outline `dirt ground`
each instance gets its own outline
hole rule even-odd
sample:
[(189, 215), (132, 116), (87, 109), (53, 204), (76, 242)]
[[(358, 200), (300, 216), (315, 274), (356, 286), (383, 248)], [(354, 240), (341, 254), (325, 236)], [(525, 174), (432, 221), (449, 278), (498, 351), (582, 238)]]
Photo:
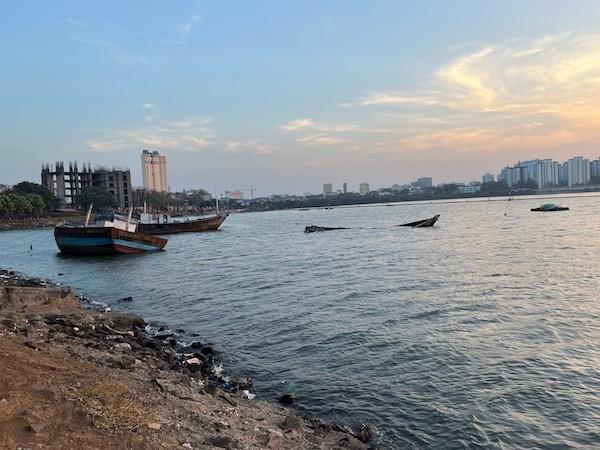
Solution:
[(164, 340), (148, 336), (142, 319), (133, 315), (85, 310), (71, 291), (49, 287), (0, 286), (0, 449), (204, 449), (213, 448), (268, 449), (367, 448), (368, 432), (358, 433), (316, 420), (299, 417), (294, 410), (275, 403), (246, 399), (240, 383), (227, 390), (221, 379), (208, 373), (206, 346), (197, 357), (180, 362), (179, 354)]

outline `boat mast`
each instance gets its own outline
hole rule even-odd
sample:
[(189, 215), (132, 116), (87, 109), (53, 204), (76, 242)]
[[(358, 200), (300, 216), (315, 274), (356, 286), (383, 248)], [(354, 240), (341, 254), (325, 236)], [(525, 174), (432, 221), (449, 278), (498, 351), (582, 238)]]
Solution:
[(92, 209), (93, 207), (93, 203), (91, 203), (88, 210), (86, 217), (85, 224), (86, 228), (88, 226), (91, 215)]

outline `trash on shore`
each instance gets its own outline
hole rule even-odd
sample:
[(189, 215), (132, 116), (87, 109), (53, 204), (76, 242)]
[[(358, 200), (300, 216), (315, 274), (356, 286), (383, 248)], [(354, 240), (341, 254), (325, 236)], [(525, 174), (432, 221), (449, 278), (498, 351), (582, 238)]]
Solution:
[(256, 394), (252, 393), (251, 394), (249, 390), (242, 390), (242, 396), (247, 399), (252, 400), (256, 398)]

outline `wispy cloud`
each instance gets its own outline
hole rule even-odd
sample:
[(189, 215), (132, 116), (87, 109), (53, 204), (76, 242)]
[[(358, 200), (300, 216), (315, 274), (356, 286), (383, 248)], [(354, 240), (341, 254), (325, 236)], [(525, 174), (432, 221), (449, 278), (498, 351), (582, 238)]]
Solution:
[(600, 121), (600, 34), (576, 35), (572, 33), (562, 33), (535, 39), (514, 39), (481, 47), (450, 61), (435, 71), (423, 85), (416, 89), (392, 91), (376, 91), (343, 105), (369, 109), (381, 121), (391, 124), (396, 116), (400, 139), (388, 142), (389, 148), (428, 148), (439, 147), (480, 150), (523, 145), (530, 146), (559, 145), (571, 139), (579, 141), (596, 136)]
[(226, 151), (235, 154), (250, 153), (258, 155), (270, 155), (274, 153), (274, 150), (272, 146), (264, 144), (259, 141), (254, 139), (249, 140), (235, 141), (229, 141), (225, 143), (224, 147)]
[(87, 141), (87, 146), (91, 151), (100, 152), (111, 152), (129, 150), (138, 150), (145, 148), (167, 149), (174, 151), (199, 151), (214, 144), (215, 134), (214, 130), (210, 127), (211, 119), (203, 116), (197, 116), (178, 121), (163, 121), (151, 124), (138, 125), (123, 129), (106, 131), (99, 137)]
[(148, 110), (156, 108), (156, 105), (152, 103), (148, 102), (146, 102), (142, 104), (142, 108)]
[(82, 21), (73, 19), (71, 18), (64, 18), (65, 22), (72, 26), (83, 29), (87, 29), (89, 27), (88, 26), (87, 22)]
[(345, 124), (341, 123), (337, 124), (327, 124), (316, 122), (315, 120), (308, 118), (301, 118), (290, 121), (278, 127), (286, 132), (293, 132), (307, 130), (316, 130), (326, 132), (345, 132), (354, 130), (358, 127), (352, 124)]
[(163, 43), (183, 45), (187, 43), (190, 35), (193, 30), (198, 24), (202, 22), (202, 16), (195, 14), (189, 17), (186, 21), (178, 26), (176, 30), (176, 37), (169, 39), (160, 39), (159, 41)]
[(139, 55), (125, 51), (114, 43), (105, 39), (85, 38), (75, 34), (69, 34), (68, 37), (75, 42), (97, 48), (105, 52), (110, 57), (115, 60), (126, 63), (148, 63), (147, 59)]

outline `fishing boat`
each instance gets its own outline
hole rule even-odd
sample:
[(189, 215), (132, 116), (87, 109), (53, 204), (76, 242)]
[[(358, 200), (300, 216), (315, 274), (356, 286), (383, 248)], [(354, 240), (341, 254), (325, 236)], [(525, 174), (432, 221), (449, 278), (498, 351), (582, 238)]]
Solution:
[(65, 254), (84, 255), (124, 254), (150, 252), (162, 250), (167, 243), (166, 239), (142, 233), (137, 230), (137, 223), (131, 219), (132, 209), (126, 220), (118, 215), (111, 218), (99, 218), (90, 225), (91, 205), (84, 225), (77, 226), (66, 224), (60, 224), (55, 227), (54, 234), (56, 243), (61, 252)]
[(436, 223), (440, 216), (441, 215), (435, 215), (435, 216), (431, 218), (403, 224), (397, 226), (411, 227), (413, 228), (428, 227), (433, 227), (435, 223)]
[(569, 210), (569, 207), (563, 207), (553, 204), (549, 203), (551, 204), (544, 204), (539, 207), (535, 208), (532, 208), (531, 211), (536, 212), (547, 212), (560, 211), (564, 211)]
[(137, 227), (138, 232), (154, 235), (173, 234), (189, 232), (195, 232), (216, 231), (227, 217), (228, 213), (222, 213), (210, 216), (192, 219), (178, 220), (172, 219), (169, 215), (165, 214), (154, 215), (146, 213), (142, 213)]

